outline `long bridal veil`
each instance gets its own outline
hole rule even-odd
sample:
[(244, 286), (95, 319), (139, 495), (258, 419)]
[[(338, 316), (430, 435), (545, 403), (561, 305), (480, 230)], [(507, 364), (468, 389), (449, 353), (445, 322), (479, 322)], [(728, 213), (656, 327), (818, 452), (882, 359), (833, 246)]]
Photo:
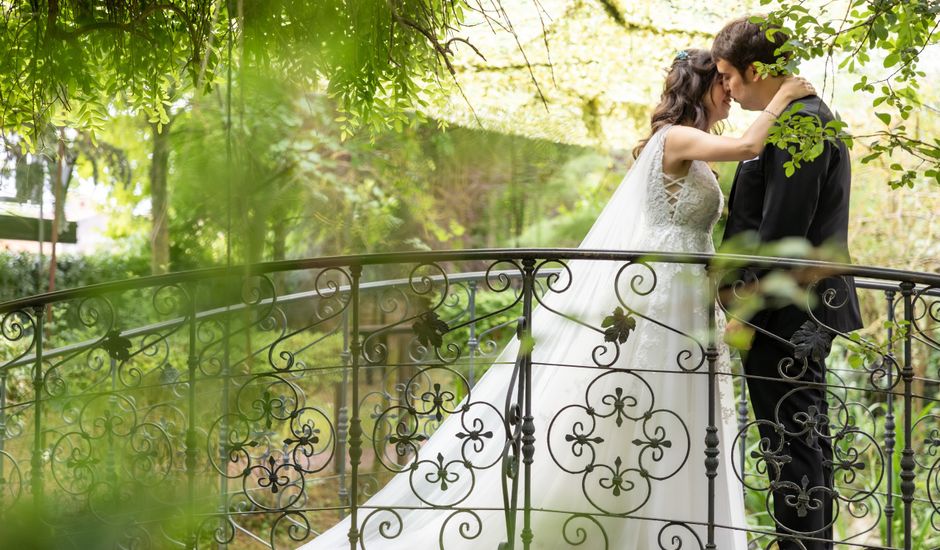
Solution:
[[(562, 267), (560, 278), (549, 281), (534, 306), (531, 327), (533, 339), (531, 393), (535, 432), (535, 450), (531, 467), (532, 548), (704, 548), (708, 505), (704, 444), (708, 404), (708, 364), (705, 357), (708, 295), (702, 266), (657, 263), (574, 260), (566, 264), (551, 262), (545, 267)], [(452, 412), (426, 441), (415, 441), (406, 433), (396, 434), (398, 444), (410, 445), (416, 453), (407, 465), (376, 457), (398, 473), (358, 510), (357, 527), (363, 548), (496, 548), (507, 540), (504, 494), (505, 407), (520, 343), (513, 338), (461, 403), (449, 403), (445, 410)], [(655, 232), (647, 219), (647, 189), (661, 160), (663, 131), (654, 134), (578, 248), (586, 249), (643, 250)], [(715, 493), (717, 526), (744, 527), (743, 496), (730, 462), (734, 425), (730, 376), (719, 376), (719, 411), (720, 462)], [(349, 547), (350, 518), (346, 518), (304, 546), (305, 550)], [(619, 307), (623, 326), (635, 325), (624, 342), (605, 342), (603, 321)], [(715, 531), (718, 549), (746, 549), (743, 532), (721, 527)], [(515, 539), (519, 549), (522, 512), (516, 516)]]

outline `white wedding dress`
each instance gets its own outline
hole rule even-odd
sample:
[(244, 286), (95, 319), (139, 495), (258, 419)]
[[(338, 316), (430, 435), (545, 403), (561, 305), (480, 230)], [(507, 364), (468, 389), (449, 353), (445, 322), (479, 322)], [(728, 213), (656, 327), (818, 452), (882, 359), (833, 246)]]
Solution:
[[(708, 485), (704, 463), (706, 426), (708, 422), (707, 279), (702, 265), (575, 260), (568, 263), (568, 270), (533, 305), (531, 406), (536, 431), (531, 480), (533, 549), (579, 548), (636, 550), (705, 548), (708, 507)], [(495, 549), (507, 540), (501, 456), (505, 439), (502, 415), (520, 346), (514, 338), (461, 404), (449, 403), (450, 413), (407, 466), (384, 462), (402, 471), (359, 508), (357, 521), (364, 549)], [(661, 165), (665, 127), (653, 136), (579, 248), (684, 252), (714, 252), (710, 234), (724, 203), (717, 181), (706, 163), (694, 160), (688, 175), (678, 180), (665, 179)], [(727, 348), (721, 347), (718, 363), (716, 419), (719, 439), (719, 466), (715, 484), (715, 542), (719, 550), (745, 550), (745, 528), (742, 488), (731, 467), (732, 443), (736, 430), (733, 392)], [(636, 327), (619, 347), (604, 340), (602, 322), (619, 304), (635, 312)], [(348, 548), (349, 517), (303, 546), (304, 550)], [(522, 511), (516, 517), (515, 548), (521, 548)], [(520, 474), (517, 506), (522, 509), (524, 477)], [(718, 315), (718, 335), (725, 321)]]

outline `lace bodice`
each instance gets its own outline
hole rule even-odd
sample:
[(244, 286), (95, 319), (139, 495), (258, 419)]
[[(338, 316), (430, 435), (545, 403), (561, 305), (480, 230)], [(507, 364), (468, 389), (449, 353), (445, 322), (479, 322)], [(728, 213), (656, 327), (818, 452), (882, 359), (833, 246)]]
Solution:
[(713, 252), (714, 248), (711, 239), (712, 230), (720, 215), (723, 205), (723, 197), (716, 178), (705, 161), (692, 161), (688, 174), (674, 180), (664, 174), (662, 161), (665, 137), (671, 125), (659, 130), (649, 144), (655, 147), (650, 175), (647, 179), (647, 219), (653, 231), (651, 237), (658, 242), (654, 249), (660, 250), (694, 252)]

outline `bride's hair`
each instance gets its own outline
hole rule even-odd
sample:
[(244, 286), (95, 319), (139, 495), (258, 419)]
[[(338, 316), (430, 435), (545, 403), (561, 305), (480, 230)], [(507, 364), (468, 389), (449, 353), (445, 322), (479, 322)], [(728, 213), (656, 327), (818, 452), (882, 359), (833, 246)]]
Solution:
[(659, 129), (669, 124), (677, 124), (690, 126), (708, 132), (708, 115), (705, 107), (704, 100), (714, 81), (720, 77), (709, 50), (699, 49), (689, 49), (680, 51), (673, 61), (665, 80), (664, 89), (660, 100), (651, 117), (651, 131), (648, 137), (640, 141), (633, 151), (634, 158), (638, 157), (649, 140)]

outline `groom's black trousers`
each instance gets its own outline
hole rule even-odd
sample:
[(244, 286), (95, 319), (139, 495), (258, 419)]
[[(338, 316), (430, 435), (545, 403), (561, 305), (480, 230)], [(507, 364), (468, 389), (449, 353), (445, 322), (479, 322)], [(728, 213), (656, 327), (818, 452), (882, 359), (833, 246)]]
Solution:
[[(825, 386), (819, 385), (825, 383), (825, 364), (809, 361), (803, 374), (796, 376), (803, 369), (803, 361), (796, 361), (783, 372), (795, 380), (782, 377), (777, 367), (788, 358), (793, 359), (793, 347), (758, 332), (744, 359), (744, 366), (750, 397), (762, 440), (757, 451), (765, 453), (764, 465), (773, 494), (773, 510), (768, 509), (777, 524), (780, 550), (801, 550), (801, 544), (785, 539), (783, 535), (799, 535), (832, 540), (832, 446), (829, 438), (828, 411)], [(768, 312), (764, 322), (757, 324), (787, 341), (809, 316), (792, 305), (779, 310)], [(802, 539), (806, 550), (832, 550), (832, 544)], [(765, 502), (770, 507), (769, 493)]]

